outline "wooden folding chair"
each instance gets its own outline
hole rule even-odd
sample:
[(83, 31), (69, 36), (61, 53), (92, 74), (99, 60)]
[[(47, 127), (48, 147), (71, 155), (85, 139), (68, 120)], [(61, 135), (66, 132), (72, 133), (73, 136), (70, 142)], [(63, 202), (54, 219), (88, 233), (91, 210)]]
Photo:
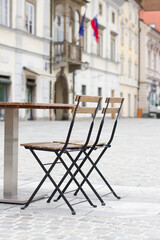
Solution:
[[(100, 176), (111, 191), (116, 198), (119, 199), (121, 198), (115, 193), (115, 192), (102, 174), (100, 170), (98, 169), (97, 165), (100, 160), (104, 154), (107, 149), (111, 147), (111, 144), (113, 140), (114, 135), (116, 130), (118, 119), (122, 106), (124, 99), (125, 98), (106, 98), (106, 106), (107, 107), (103, 108), (102, 114), (103, 112), (103, 116), (98, 130), (96, 139), (94, 143), (88, 143), (88, 145), (84, 148), (82, 149), (85, 156), (82, 161), (77, 170), (75, 171), (74, 176), (75, 177), (78, 173), (81, 168), (81, 172), (82, 171), (82, 167), (86, 161), (87, 160), (89, 160), (92, 165), (91, 169), (88, 172), (84, 178), (80, 185), (83, 186), (83, 185), (86, 181), (93, 170), (95, 169)], [(106, 113), (114, 114), (118, 114), (117, 115), (114, 122), (111, 134), (109, 141), (105, 143), (99, 142), (99, 141), (102, 131), (106, 115)], [(94, 163), (90, 156), (93, 151), (102, 148), (102, 151)], [(72, 181), (72, 179), (71, 178), (63, 189), (63, 193), (65, 192), (71, 183)], [(115, 108), (116, 107), (109, 107), (109, 104), (113, 104), (112, 105), (115, 103), (120, 104), (120, 106)], [(78, 188), (74, 194), (76, 196), (79, 190)], [(75, 144), (75, 140), (73, 143), (73, 141), (69, 143)], [(102, 199), (102, 205), (105, 205)], [(60, 197), (60, 194), (59, 197), (58, 196), (57, 201)]]
[[(96, 113), (95, 111), (94, 109), (90, 108), (82, 107), (84, 108), (78, 108), (77, 113), (91, 113), (92, 115), (92, 119), (88, 133), (84, 142), (75, 140), (73, 141), (69, 141), (69, 144), (71, 144), (75, 146), (75, 147), (71, 149), (67, 149), (66, 154), (71, 161), (72, 163), (71, 165), (66, 172), (62, 178), (58, 185), (58, 187), (60, 187), (68, 175), (68, 173), (74, 168), (72, 167), (76, 167), (77, 171), (77, 173), (80, 173), (81, 175), (85, 180), (88, 184), (91, 189), (102, 204), (103, 205), (105, 205), (104, 201), (102, 199), (91, 183), (90, 183), (88, 179), (86, 179), (85, 175), (81, 169), (77, 164), (77, 162), (80, 158), (82, 154), (85, 150), (87, 148), (93, 144), (94, 143), (90, 141), (90, 139), (94, 125), (96, 114), (97, 110), (98, 112), (99, 105), (102, 99), (101, 97), (94, 97), (86, 96), (82, 96), (81, 99), (84, 102), (93, 102), (97, 101), (98, 98), (99, 100), (99, 104), (97, 105)], [(47, 201), (49, 203), (57, 192), (57, 189), (55, 189), (50, 196)], [(77, 156), (73, 158), (71, 154), (74, 150), (74, 152), (78, 151), (78, 152)], [(53, 200), (55, 201), (58, 201), (61, 197), (61, 195), (59, 195), (57, 199)], [(69, 184), (69, 186), (73, 179), (71, 178)], [(62, 193), (65, 193), (65, 189), (63, 189)], [(60, 143), (64, 143), (63, 141)]]
[[(98, 169), (97, 165), (100, 160), (108, 148), (110, 148), (114, 137), (117, 125), (120, 112), (121, 109), (123, 104), (124, 98), (115, 98), (111, 97), (113, 98), (106, 98), (106, 107), (102, 109), (103, 117), (100, 126), (95, 143), (91, 146), (89, 147), (89, 151), (87, 154), (86, 150), (84, 153), (86, 157), (84, 159), (80, 166), (81, 169), (83, 165), (87, 159), (89, 160), (92, 165), (92, 166), (86, 175), (86, 178), (84, 178), (80, 185), (82, 187), (85, 182), (85, 179), (88, 179), (89, 175), (91, 174), (93, 170), (97, 170), (96, 171), (117, 199), (121, 199), (120, 198), (115, 192), (103, 175), (99, 169)], [(112, 114), (117, 114), (115, 118), (112, 130), (111, 135), (108, 141), (104, 144), (99, 142), (99, 140), (102, 130), (105, 118), (105, 117), (107, 113)], [(102, 149), (102, 150), (98, 157), (95, 161), (92, 160), (90, 156), (93, 150), (97, 150), (98, 149)], [(109, 107), (109, 104), (119, 104), (119, 107)], [(79, 190), (78, 188), (74, 194), (76, 196)], [(74, 175), (75, 177), (76, 175), (76, 171)]]
[[(20, 145), (30, 150), (33, 155), (45, 173), (45, 175), (40, 182), (36, 188), (27, 202), (22, 209), (25, 209), (31, 202), (34, 198), (37, 193), (44, 183), (47, 178), (49, 178), (55, 188), (55, 191), (58, 192), (70, 209), (73, 215), (75, 214), (75, 211), (72, 206), (69, 202), (60, 188), (61, 184), (57, 184), (51, 175), (51, 173), (58, 161), (60, 161), (64, 167), (67, 175), (69, 174), (71, 178), (75, 183), (91, 206), (96, 207), (79, 184), (75, 177), (73, 175), (71, 171), (72, 168), (67, 166), (67, 165), (63, 159), (63, 154), (67, 154), (67, 153), (76, 149), (77, 145), (69, 143), (75, 120), (76, 114), (79, 113), (84, 113), (82, 114), (88, 113), (92, 114), (92, 120), (87, 139), (85, 145), (87, 145), (90, 139), (94, 123), (94, 120), (98, 110), (99, 106), (100, 103), (102, 99), (101, 97), (81, 96), (77, 96), (76, 98), (77, 104), (74, 109), (73, 111), (73, 115), (65, 142), (64, 143), (55, 141), (51, 142), (28, 143), (22, 144)], [(36, 152), (38, 151), (49, 151), (55, 153), (55, 158), (48, 169), (44, 166), (49, 164), (48, 163), (46, 164), (41, 161)], [(80, 107), (80, 102), (92, 102), (96, 104), (96, 107)], [(95, 193), (96, 194), (95, 190), (90, 183), (88, 179), (85, 180)], [(83, 178), (84, 177), (85, 177), (84, 173), (80, 171), (79, 171)], [(72, 161), (72, 165), (76, 167), (77, 167), (76, 163)], [(49, 202), (51, 201), (46, 201)]]

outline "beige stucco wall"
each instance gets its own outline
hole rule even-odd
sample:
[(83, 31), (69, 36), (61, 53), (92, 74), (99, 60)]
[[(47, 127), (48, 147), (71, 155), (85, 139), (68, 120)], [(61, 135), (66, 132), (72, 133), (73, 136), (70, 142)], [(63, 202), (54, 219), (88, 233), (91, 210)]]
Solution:
[[(121, 74), (121, 64), (119, 65), (120, 79), (120, 91), (121, 95), (125, 98), (123, 109), (123, 113), (122, 116), (127, 117), (134, 117), (138, 114), (136, 114), (136, 109), (135, 109), (138, 105), (135, 99), (139, 98), (138, 97), (138, 66), (139, 62), (138, 49), (139, 49), (138, 44), (138, 12), (139, 6), (135, 1), (131, 0), (128, 1), (130, 2), (125, 2), (123, 9), (122, 7), (121, 9), (119, 25), (120, 35), (120, 62), (122, 57), (124, 61), (123, 64), (123, 74)], [(125, 25), (124, 26), (124, 40), (122, 43), (121, 36), (122, 32), (121, 31), (121, 24)], [(130, 48), (129, 44), (129, 33), (130, 29), (132, 33), (132, 44)], [(133, 4), (132, 5), (132, 13), (130, 18), (129, 16), (129, 3)], [(131, 74), (129, 77), (129, 62), (131, 62)], [(137, 77), (135, 77), (135, 65), (137, 65)], [(130, 96), (130, 104), (129, 101), (129, 94)], [(130, 106), (130, 110), (128, 109), (129, 107), (127, 106)], [(137, 43), (134, 42), (137, 41)]]

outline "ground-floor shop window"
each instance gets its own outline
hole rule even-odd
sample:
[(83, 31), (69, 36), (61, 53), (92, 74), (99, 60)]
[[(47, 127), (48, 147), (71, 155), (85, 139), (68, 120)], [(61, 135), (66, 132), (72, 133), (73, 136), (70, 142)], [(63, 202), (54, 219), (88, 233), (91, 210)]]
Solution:
[[(7, 102), (7, 84), (3, 83), (0, 83), (0, 102)], [(4, 111), (4, 109), (0, 109), (0, 120), (4, 120), (5, 109)]]

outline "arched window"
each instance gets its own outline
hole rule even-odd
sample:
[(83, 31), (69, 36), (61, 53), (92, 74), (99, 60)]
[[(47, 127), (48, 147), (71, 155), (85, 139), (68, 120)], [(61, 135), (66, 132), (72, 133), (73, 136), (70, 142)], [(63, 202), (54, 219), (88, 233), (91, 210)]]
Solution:
[(71, 7), (69, 7), (67, 8), (66, 17), (66, 39), (68, 42), (72, 42), (72, 11)]
[(79, 40), (78, 42), (79, 38), (79, 18), (80, 20), (78, 11), (75, 11), (74, 16), (74, 33), (75, 43), (78, 44), (79, 44)]
[(55, 21), (55, 40), (56, 42), (60, 42), (64, 41), (64, 9), (63, 5), (59, 4), (60, 5), (57, 5), (55, 10), (56, 14)]

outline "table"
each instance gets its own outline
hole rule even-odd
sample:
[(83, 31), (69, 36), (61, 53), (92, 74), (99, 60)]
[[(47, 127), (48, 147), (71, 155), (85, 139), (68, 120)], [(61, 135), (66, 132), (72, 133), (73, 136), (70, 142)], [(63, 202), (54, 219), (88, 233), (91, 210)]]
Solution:
[(3, 196), (0, 200), (1, 203), (11, 203), (24, 204), (26, 200), (22, 200), (18, 199), (18, 142), (19, 120), (19, 109), (23, 108), (38, 109), (72, 109), (74, 106), (74, 104), (48, 103), (34, 103), (10, 102), (12, 103), (6, 102), (0, 102), (0, 109), (5, 109), (5, 122), (4, 143), (4, 168), (3, 189)]

